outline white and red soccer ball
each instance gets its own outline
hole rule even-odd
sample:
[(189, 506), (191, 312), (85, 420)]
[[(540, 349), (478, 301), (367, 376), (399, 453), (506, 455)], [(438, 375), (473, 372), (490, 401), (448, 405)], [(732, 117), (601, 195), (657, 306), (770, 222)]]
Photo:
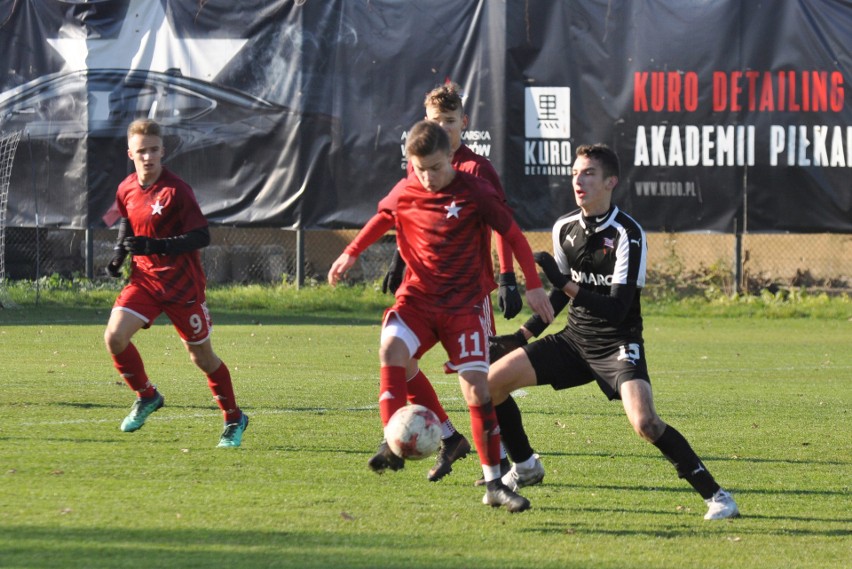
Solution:
[(404, 406), (395, 412), (385, 428), (385, 437), (388, 445), (393, 453), (406, 460), (419, 460), (433, 455), (440, 447), (442, 431), (440, 421), (435, 413), (422, 405), (413, 404)]

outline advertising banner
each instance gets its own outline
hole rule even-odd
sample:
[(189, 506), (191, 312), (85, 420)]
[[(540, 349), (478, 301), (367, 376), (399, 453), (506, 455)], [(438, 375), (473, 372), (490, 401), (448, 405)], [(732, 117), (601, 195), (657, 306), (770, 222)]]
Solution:
[(620, 154), (622, 172), (614, 200), (653, 231), (852, 232), (852, 104), (850, 100), (852, 1), (810, 0), (803, 2), (608, 1), (512, 2), (441, 0), (426, 3), (391, 0), (265, 0), (182, 2), (171, 0), (21, 0), (0, 5), (0, 132), (23, 131), (12, 170), (7, 219), (11, 227), (101, 228), (113, 222), (115, 186), (132, 170), (126, 155), (125, 129), (132, 119), (150, 116), (165, 126), (166, 165), (191, 184), (211, 224), (313, 229), (359, 227), (374, 213), (376, 203), (405, 172), (404, 145), (409, 127), (424, 116), (425, 93), (447, 80), (460, 83), (470, 121), (462, 141), (494, 163), (522, 229), (548, 229), (556, 217), (575, 208), (571, 187), (571, 166), (577, 144), (607, 142)]
[(614, 199), (650, 230), (665, 231), (852, 232), (852, 111), (849, 80), (852, 64), (847, 38), (852, 37), (852, 3), (829, 0), (811, 0), (807, 2), (595, 2), (507, 3), (507, 87), (509, 133), (503, 174), (517, 213), (525, 227), (547, 227), (554, 216), (573, 208), (570, 167), (577, 144), (605, 142), (619, 153), (622, 173)]

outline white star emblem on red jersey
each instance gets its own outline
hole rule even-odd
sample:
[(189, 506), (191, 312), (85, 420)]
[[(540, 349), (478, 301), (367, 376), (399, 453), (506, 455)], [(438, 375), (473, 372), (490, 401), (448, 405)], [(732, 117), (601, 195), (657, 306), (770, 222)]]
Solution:
[(164, 206), (160, 204), (159, 200), (157, 200), (157, 202), (153, 204), (151, 204), (152, 212), (152, 216), (155, 215), (161, 215), (164, 208)]
[(461, 210), (461, 206), (457, 206), (455, 201), (451, 201), (453, 202), (448, 206), (443, 207), (447, 210), (447, 218), (454, 217), (458, 219), (459, 217), (459, 211)]

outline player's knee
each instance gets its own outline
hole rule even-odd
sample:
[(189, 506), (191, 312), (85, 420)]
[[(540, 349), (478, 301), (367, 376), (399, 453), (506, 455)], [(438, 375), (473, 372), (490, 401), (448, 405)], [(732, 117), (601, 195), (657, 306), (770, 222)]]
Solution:
[(660, 418), (652, 414), (644, 414), (631, 420), (634, 430), (639, 437), (649, 442), (657, 440), (665, 429), (665, 425)]
[(109, 329), (107, 329), (104, 334), (104, 340), (107, 350), (112, 354), (120, 354), (126, 349), (129, 343), (129, 339)]
[(492, 400), (496, 405), (504, 402), (515, 388), (515, 378), (510, 366), (496, 362), (491, 367), (488, 376), (488, 387)]

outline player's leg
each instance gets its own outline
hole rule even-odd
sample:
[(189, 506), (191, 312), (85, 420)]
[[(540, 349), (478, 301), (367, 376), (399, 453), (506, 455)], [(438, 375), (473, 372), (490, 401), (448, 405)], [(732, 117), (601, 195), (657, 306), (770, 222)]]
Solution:
[(461, 390), (469, 410), (473, 440), (480, 458), (486, 489), (483, 502), (494, 507), (503, 506), (511, 512), (520, 512), (529, 508), (529, 501), (508, 488), (501, 480), (500, 461), (500, 428), (488, 388), (487, 328), (480, 314), (463, 315), (443, 315), (437, 319), (441, 342), (449, 357), (444, 367), (446, 371), (454, 370), (458, 373)]
[(701, 461), (683, 435), (666, 423), (658, 416), (654, 406), (651, 384), (639, 378), (622, 383), (619, 390), (626, 414), (635, 432), (642, 438), (652, 443), (674, 466), (680, 478), (684, 478), (702, 497), (708, 505), (708, 512), (704, 519), (722, 519), (739, 515), (737, 507), (731, 495), (722, 489)]
[(149, 416), (164, 405), (164, 398), (151, 383), (147, 375), (142, 358), (132, 341), (132, 337), (141, 329), (150, 325), (160, 312), (139, 288), (128, 286), (122, 291), (111, 312), (104, 334), (105, 345), (112, 358), (114, 366), (122, 378), (136, 394), (136, 399), (129, 413), (121, 423), (121, 431), (132, 432), (142, 427)]
[(448, 415), (441, 404), (433, 386), (427, 377), (419, 367), (417, 359), (412, 358), (406, 370), (407, 380), (408, 401), (412, 403), (422, 405), (435, 412), (441, 422), (442, 438), (435, 465), (431, 468), (427, 476), (430, 481), (438, 481), (451, 472), (453, 462), (465, 457), (471, 450), (470, 443), (461, 433), (457, 432)]
[(460, 371), (459, 376), (461, 388), (469, 409), (473, 439), (480, 458), (486, 488), (483, 503), (495, 507), (504, 506), (509, 512), (521, 512), (531, 507), (529, 501), (505, 485), (501, 479), (500, 458), (500, 430), (495, 411), (488, 392), (487, 373), (483, 370), (468, 369)]
[(501, 475), (503, 482), (512, 490), (540, 483), (544, 476), (544, 468), (531, 446), (523, 425), (521, 412), (511, 393), (520, 388), (537, 385), (536, 373), (525, 350), (517, 349), (491, 365), (488, 375), (488, 387), (495, 404), (495, 408), (501, 430), (502, 442), (515, 465)]
[(241, 446), (243, 436), (249, 425), (249, 416), (241, 410), (237, 402), (231, 374), (227, 365), (217, 356), (212, 347), (212, 339), (208, 338), (199, 343), (184, 342), (191, 359), (196, 366), (205, 374), (208, 386), (214, 398), (223, 415), (224, 427), (217, 446), (221, 448), (233, 448)]
[(381, 333), (379, 353), (380, 367), (380, 382), (379, 407), (382, 426), (385, 427), (393, 414), (407, 403), (408, 395), (408, 389), (406, 372), (414, 354), (419, 348), (420, 342), (416, 335), (397, 313), (393, 312), (387, 315)]
[[(421, 347), (421, 340), (396, 311), (392, 309), (386, 312), (381, 333), (379, 354), (380, 368), (379, 408), (383, 430), (396, 411), (406, 405), (408, 397), (406, 374)], [(376, 453), (368, 461), (368, 467), (379, 475), (388, 469), (396, 471), (404, 468), (404, 460), (392, 452), (383, 436)], [(408, 314), (408, 320), (415, 321), (414, 314)]]
[(244, 433), (249, 423), (249, 418), (238, 406), (236, 399), (231, 375), (228, 367), (213, 350), (211, 338), (212, 330), (212, 321), (205, 301), (187, 306), (168, 307), (167, 314), (184, 343), (192, 362), (205, 374), (208, 386), (223, 415), (224, 429), (218, 444), (219, 447), (239, 447)]
[(452, 472), (452, 465), (458, 460), (467, 456), (471, 450), (471, 446), (467, 438), (457, 431), (440, 402), (432, 384), (419, 368), (415, 375), (408, 380), (408, 401), (423, 405), (435, 412), (441, 422), (442, 434), (441, 446), (438, 451), (435, 463), (427, 475), (428, 481), (437, 482)]

